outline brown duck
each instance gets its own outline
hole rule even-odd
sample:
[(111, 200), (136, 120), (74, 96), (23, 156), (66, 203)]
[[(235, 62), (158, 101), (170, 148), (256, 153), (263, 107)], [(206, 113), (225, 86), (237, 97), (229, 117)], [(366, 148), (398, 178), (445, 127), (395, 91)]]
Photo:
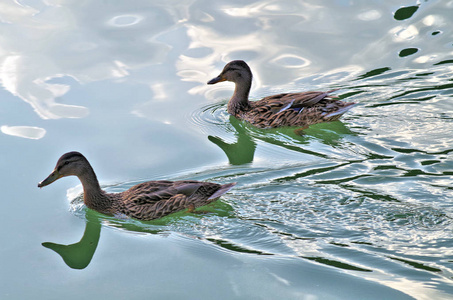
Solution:
[(141, 220), (149, 220), (158, 218), (187, 208), (191, 213), (197, 207), (206, 205), (216, 200), (222, 195), (230, 190), (236, 183), (231, 183), (223, 185), (214, 183), (188, 180), (182, 181), (151, 181), (142, 183), (134, 186), (126, 191), (118, 193), (108, 193), (102, 190), (97, 179), (95, 172), (86, 158), (80, 152), (69, 152), (60, 157), (53, 172), (44, 180), (38, 184), (38, 187), (43, 187), (50, 184), (62, 177), (69, 176), (77, 176), (81, 182), (83, 187), (83, 197), (85, 205), (89, 208), (108, 215), (126, 215), (133, 218)]
[(230, 81), (235, 83), (235, 89), (233, 95), (228, 103), (228, 112), (235, 117), (246, 121), (259, 128), (271, 128), (293, 126), (302, 127), (302, 129), (314, 124), (333, 121), (338, 119), (355, 104), (341, 101), (334, 96), (329, 95), (333, 90), (326, 92), (319, 92), (315, 91), (294, 93), (286, 93), (269, 96), (257, 101), (248, 101), (252, 80), (252, 73), (248, 65), (243, 60), (236, 60), (228, 63), (219, 75), (208, 82), (208, 84), (213, 84), (224, 81)]

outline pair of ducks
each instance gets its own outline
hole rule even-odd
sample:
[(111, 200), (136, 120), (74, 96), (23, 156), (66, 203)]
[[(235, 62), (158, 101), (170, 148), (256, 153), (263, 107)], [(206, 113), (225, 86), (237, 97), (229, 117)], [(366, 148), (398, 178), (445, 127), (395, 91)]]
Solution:
[[(124, 215), (140, 220), (150, 220), (160, 218), (171, 213), (186, 209), (191, 213), (196, 208), (206, 205), (216, 200), (231, 189), (237, 183), (231, 183), (222, 185), (214, 183), (197, 181), (149, 181), (134, 186), (128, 190), (120, 193), (107, 193), (101, 189), (95, 173), (88, 161), (80, 152), (70, 152), (63, 155), (58, 161), (54, 170), (46, 179), (39, 183), (37, 187), (43, 187), (63, 177), (70, 176), (77, 176), (82, 183), (84, 194), (84, 203), (89, 208), (108, 215)], [(328, 94), (334, 91), (322, 92), (305, 92), (280, 94), (266, 97), (258, 101), (250, 102), (248, 98), (252, 81), (252, 73), (249, 67), (244, 61), (236, 60), (227, 64), (219, 75), (208, 82), (209, 85), (224, 81), (230, 81), (235, 83), (234, 93), (228, 104), (228, 112), (235, 117), (246, 121), (259, 128), (269, 128), (295, 126), (303, 129), (313, 124), (337, 120), (355, 104), (343, 102)]]

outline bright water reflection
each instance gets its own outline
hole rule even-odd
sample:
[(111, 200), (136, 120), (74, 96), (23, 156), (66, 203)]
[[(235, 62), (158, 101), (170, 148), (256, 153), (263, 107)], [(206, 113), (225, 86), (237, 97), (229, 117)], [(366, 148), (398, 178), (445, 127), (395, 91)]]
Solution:
[[(212, 298), (221, 294), (226, 299), (274, 296), (287, 299), (322, 298), (389, 298), (447, 299), (453, 295), (452, 243), (453, 107), (452, 102), (453, 6), (451, 1), (405, 2), (402, 10), (391, 1), (367, 2), (333, 1), (167, 1), (163, 4), (134, 1), (112, 4), (96, 1), (25, 1), (0, 4), (1, 35), (0, 40), (0, 80), (2, 84), (1, 128), (4, 151), (2, 169), (11, 171), (3, 175), (5, 207), (2, 227), (5, 240), (12, 241), (1, 250), (9, 280), (0, 282), (1, 298), (25, 299), (40, 293), (45, 299), (87, 293), (100, 297), (142, 299), (146, 292), (165, 298)], [(152, 179), (189, 179), (239, 183), (238, 187), (207, 209), (212, 212), (206, 215), (178, 214), (152, 222), (113, 219), (87, 210), (71, 188), (68, 196), (72, 214), (65, 213), (64, 191), (78, 184), (71, 179), (39, 192), (34, 185), (52, 168), (56, 158), (70, 150), (80, 150), (89, 157), (107, 191), (123, 191), (135, 183)], [(227, 115), (225, 104), (232, 92), (232, 85), (206, 86), (206, 81), (218, 74), (225, 63), (234, 59), (245, 59), (254, 72), (252, 99), (283, 91), (341, 88), (338, 95), (345, 100), (360, 103), (339, 122), (312, 126), (301, 137), (286, 129), (262, 131), (234, 119)], [(83, 270), (75, 275), (53, 251), (57, 252), (69, 267)], [(187, 294), (201, 283), (205, 286), (196, 294)], [(21, 288), (24, 280), (31, 283), (28, 293)]]

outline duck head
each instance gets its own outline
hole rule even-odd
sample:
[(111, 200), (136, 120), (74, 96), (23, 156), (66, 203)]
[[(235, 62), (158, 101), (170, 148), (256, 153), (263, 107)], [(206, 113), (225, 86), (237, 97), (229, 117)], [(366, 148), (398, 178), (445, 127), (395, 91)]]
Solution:
[(91, 168), (87, 160), (81, 153), (73, 151), (74, 152), (68, 152), (61, 156), (56, 165), (52, 173), (45, 179), (38, 184), (38, 187), (42, 188), (42, 187), (46, 186), (63, 177), (70, 176), (79, 176), (84, 173), (87, 169)]
[(248, 65), (244, 61), (240, 60), (235, 60), (230, 62), (226, 65), (220, 74), (216, 77), (207, 82), (207, 84), (215, 84), (219, 82), (226, 81), (230, 81), (236, 83), (247, 82), (251, 82), (252, 78), (252, 73)]

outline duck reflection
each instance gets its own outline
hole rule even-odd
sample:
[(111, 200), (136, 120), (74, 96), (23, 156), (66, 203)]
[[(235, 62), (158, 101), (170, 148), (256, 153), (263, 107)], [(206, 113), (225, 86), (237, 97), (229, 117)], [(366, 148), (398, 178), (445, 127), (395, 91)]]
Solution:
[(88, 212), (86, 216), (87, 217), (85, 230), (83, 235), (79, 242), (68, 245), (59, 244), (50, 242), (46, 242), (42, 243), (43, 246), (52, 250), (59, 254), (67, 265), (71, 268), (76, 269), (83, 269), (87, 267), (93, 258), (95, 252), (99, 241), (101, 230), (101, 222), (97, 216)]
[[(90, 263), (96, 250), (100, 237), (102, 224), (105, 223), (110, 226), (135, 233), (160, 234), (163, 230), (153, 230), (149, 228), (144, 228), (144, 224), (140, 225), (129, 223), (130, 219), (122, 220), (103, 216), (94, 211), (87, 209), (86, 214), (86, 223), (85, 230), (82, 237), (79, 242), (68, 245), (59, 244), (50, 242), (45, 242), (41, 245), (54, 251), (61, 256), (63, 260), (70, 268), (77, 269), (85, 269)], [(167, 226), (169, 222), (169, 219), (165, 217), (152, 223), (154, 225), (159, 226)]]
[[(68, 267), (75, 269), (84, 269), (89, 265), (94, 255), (98, 245), (101, 233), (101, 227), (106, 226), (134, 234), (149, 234), (153, 235), (166, 236), (170, 233), (169, 228), (176, 226), (178, 232), (181, 231), (189, 236), (195, 237), (199, 234), (192, 232), (194, 221), (199, 218), (205, 218), (207, 214), (215, 214), (216, 216), (228, 218), (234, 214), (234, 210), (232, 206), (217, 200), (215, 204), (204, 206), (203, 210), (191, 213), (185, 212), (177, 212), (159, 219), (148, 221), (140, 221), (129, 218), (120, 219), (113, 216), (107, 216), (89, 209), (84, 209), (82, 215), (78, 215), (86, 220), (86, 226), (82, 238), (78, 242), (67, 245), (50, 242), (42, 242), (43, 247), (50, 249), (59, 254)], [(79, 197), (73, 200), (73, 205), (81, 205), (82, 199)]]
[(320, 152), (316, 152), (302, 148), (300, 145), (308, 145), (311, 139), (315, 139), (320, 140), (323, 144), (333, 146), (338, 146), (345, 135), (356, 134), (340, 121), (337, 121), (315, 125), (301, 132), (295, 133), (292, 128), (268, 129), (264, 130), (252, 127), (244, 122), (239, 120), (233, 116), (229, 116), (229, 123), (234, 129), (234, 135), (237, 141), (233, 143), (228, 143), (218, 136), (209, 135), (208, 139), (224, 151), (231, 165), (240, 165), (253, 162), (257, 145), (256, 140), (260, 140), (289, 150), (324, 158), (328, 158), (328, 155)]
[(220, 138), (215, 136), (208, 136), (209, 140), (221, 148), (225, 153), (228, 159), (230, 164), (235, 165), (240, 165), (250, 163), (252, 162), (254, 157), (256, 146), (255, 142), (247, 132), (247, 131), (243, 126), (243, 124), (234, 117), (230, 115), (230, 124), (234, 127), (235, 131), (235, 136), (237, 140), (235, 143), (227, 143)]

